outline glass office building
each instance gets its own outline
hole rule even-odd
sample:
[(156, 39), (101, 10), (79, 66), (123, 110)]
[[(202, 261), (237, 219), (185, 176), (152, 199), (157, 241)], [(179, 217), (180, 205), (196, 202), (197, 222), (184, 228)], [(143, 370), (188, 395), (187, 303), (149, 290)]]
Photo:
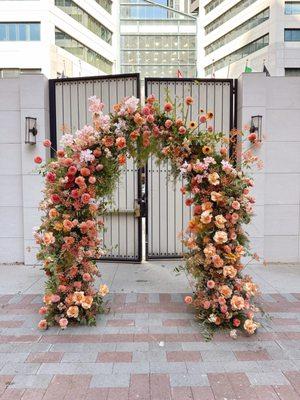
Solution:
[(184, 3), (181, 8), (182, 0), (158, 0), (154, 1), (140, 0), (121, 0), (120, 8), (121, 72), (126, 73), (140, 72), (142, 79), (146, 76), (153, 77), (174, 77), (181, 75), (184, 77), (196, 77), (196, 41), (197, 31), (196, 18), (186, 13), (184, 9)]

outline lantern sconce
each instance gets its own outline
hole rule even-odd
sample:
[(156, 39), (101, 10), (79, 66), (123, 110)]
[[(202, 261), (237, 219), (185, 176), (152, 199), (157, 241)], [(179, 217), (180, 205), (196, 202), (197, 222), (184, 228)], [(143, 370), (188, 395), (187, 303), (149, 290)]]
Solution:
[(257, 139), (260, 143), (262, 140), (262, 117), (261, 115), (257, 115), (255, 116), (251, 116), (251, 122), (250, 129), (250, 133), (256, 133), (257, 137)]
[(37, 129), (37, 118), (27, 117), (25, 117), (25, 144), (29, 144), (34, 145), (36, 144), (36, 137), (38, 132)]

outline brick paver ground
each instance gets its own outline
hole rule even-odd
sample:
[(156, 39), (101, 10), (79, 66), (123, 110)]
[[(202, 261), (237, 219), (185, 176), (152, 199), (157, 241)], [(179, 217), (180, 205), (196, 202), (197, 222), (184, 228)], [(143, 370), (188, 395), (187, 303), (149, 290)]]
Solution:
[(110, 296), (111, 312), (100, 317), (96, 327), (71, 327), (64, 332), (54, 327), (42, 333), (36, 329), (41, 296), (37, 294), (13, 295), (0, 295), (0, 400), (132, 400), (231, 400), (235, 399), (256, 400), (300, 400), (300, 293), (262, 295), (263, 308), (271, 318), (262, 318), (263, 326), (253, 338), (242, 335), (234, 341), (225, 333), (217, 333), (212, 341), (205, 343), (191, 312), (183, 302), (183, 294), (131, 294), (115, 294)]

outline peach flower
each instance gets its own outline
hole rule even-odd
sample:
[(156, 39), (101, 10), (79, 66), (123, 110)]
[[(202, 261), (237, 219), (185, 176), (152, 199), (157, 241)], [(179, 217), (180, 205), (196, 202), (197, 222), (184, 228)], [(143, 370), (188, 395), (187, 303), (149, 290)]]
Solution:
[(224, 229), (226, 220), (223, 216), (224, 215), (217, 215), (215, 218), (215, 225), (220, 229)]
[(231, 265), (227, 266), (224, 266), (223, 269), (223, 276), (226, 277), (232, 278), (231, 279), (235, 277), (237, 273), (237, 270)]
[(99, 288), (99, 292), (98, 292), (101, 297), (102, 297), (106, 296), (109, 292), (109, 289), (107, 285), (105, 284), (101, 284)]
[(211, 197), (212, 201), (217, 202), (218, 202), (222, 201), (223, 197), (222, 193), (217, 192), (213, 191), (211, 193)]
[(215, 172), (212, 173), (208, 175), (208, 179), (209, 183), (215, 186), (219, 184), (220, 182), (219, 178), (220, 178), (219, 174)]
[(216, 249), (212, 244), (208, 244), (204, 249), (204, 253), (206, 257), (213, 257), (216, 253)]
[(85, 296), (83, 291), (79, 291), (81, 292), (74, 292), (73, 296), (73, 300), (76, 305), (78, 305), (82, 303), (85, 299)]
[(245, 307), (245, 303), (243, 297), (235, 295), (234, 294), (231, 300), (231, 305), (233, 310), (241, 310)]
[(85, 309), (90, 309), (92, 305), (93, 301), (93, 297), (91, 296), (85, 296), (85, 298), (83, 302), (82, 303), (82, 307)]
[(202, 223), (207, 224), (209, 224), (210, 223), (212, 219), (212, 215), (211, 215), (210, 211), (204, 211), (201, 215), (200, 219)]
[(208, 201), (209, 202), (204, 202), (201, 206), (203, 211), (212, 211), (212, 207), (213, 205), (212, 203)]
[(244, 325), (244, 329), (250, 334), (254, 334), (256, 330), (259, 326), (259, 324), (250, 319), (246, 319), (248, 320), (245, 320)]
[(184, 301), (186, 304), (190, 304), (194, 301), (193, 300), (191, 296), (186, 296), (184, 300)]
[(70, 220), (66, 219), (63, 222), (63, 226), (65, 231), (69, 231), (73, 228), (73, 224)]
[(49, 210), (49, 217), (51, 218), (55, 218), (59, 216), (59, 215), (58, 211), (54, 208), (53, 208)]
[(67, 313), (68, 317), (73, 318), (77, 318), (79, 314), (79, 308), (76, 306), (70, 306), (67, 311)]
[(230, 298), (232, 294), (232, 289), (230, 288), (226, 285), (221, 285), (223, 286), (220, 286), (219, 290), (220, 294), (224, 296), (226, 298)]
[(220, 256), (218, 255), (214, 255), (212, 258), (213, 263), (216, 268), (220, 268), (223, 267), (224, 262)]
[(228, 241), (228, 237), (226, 232), (224, 231), (217, 231), (214, 236), (213, 238), (216, 243), (219, 244), (223, 244), (227, 242)]
[(55, 237), (54, 237), (52, 232), (46, 232), (44, 235), (43, 240), (43, 242), (46, 246), (50, 246), (49, 245), (54, 243), (55, 241)]

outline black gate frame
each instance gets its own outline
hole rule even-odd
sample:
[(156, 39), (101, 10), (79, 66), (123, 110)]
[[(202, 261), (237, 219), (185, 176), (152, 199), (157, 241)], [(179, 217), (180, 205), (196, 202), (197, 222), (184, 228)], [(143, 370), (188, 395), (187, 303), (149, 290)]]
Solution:
[[(106, 257), (101, 258), (102, 261), (139, 263), (143, 260), (142, 219), (145, 218), (146, 222), (145, 226), (146, 230), (145, 254), (146, 260), (163, 259), (179, 259), (181, 256), (173, 255), (148, 256), (148, 171), (147, 164), (143, 167), (138, 169), (138, 186), (137, 191), (138, 199), (137, 199), (140, 209), (140, 215), (138, 218), (138, 248), (137, 257), (134, 259), (123, 257)], [(136, 92), (136, 98), (141, 98), (140, 73), (134, 73), (130, 74), (123, 74), (67, 78), (49, 79), (49, 102), (50, 124), (50, 136), (52, 147), (56, 150), (51, 149), (51, 157), (54, 157), (57, 147), (56, 110), (56, 96), (55, 87), (57, 82), (71, 82), (112, 79), (117, 78), (136, 78), (137, 83)], [(237, 127), (237, 91), (238, 79), (219, 79), (179, 78), (167, 78), (147, 77), (145, 80), (145, 99), (149, 95), (147, 82), (151, 81), (162, 82), (218, 82), (222, 83), (228, 82), (230, 85), (230, 131)], [(234, 155), (236, 146), (236, 136), (230, 134), (230, 156)], [(146, 187), (143, 194), (143, 182)]]
[[(235, 154), (237, 136), (232, 133), (231, 131), (237, 128), (237, 91), (238, 79), (232, 79), (202, 78), (167, 78), (145, 77), (145, 99), (152, 93), (148, 93), (148, 81), (165, 82), (215, 82), (226, 83), (226, 82), (230, 84), (230, 126), (230, 133), (229, 137), (230, 141), (229, 150), (230, 156)], [(145, 186), (145, 203), (144, 210), (145, 208), (146, 226), (146, 245), (145, 254), (146, 260), (154, 260), (173, 259), (177, 260), (182, 258), (176, 255), (153, 255), (149, 256), (148, 247), (148, 180), (148, 168), (146, 163), (145, 170), (146, 181)], [(236, 163), (236, 160), (233, 162)]]
[[(57, 149), (57, 132), (56, 109), (56, 90), (55, 92), (56, 83), (61, 82), (74, 82), (83, 81), (102, 80), (124, 78), (136, 78), (136, 92), (135, 96), (140, 99), (141, 98), (140, 77), (140, 73), (134, 73), (130, 74), (103, 75), (99, 76), (77, 77), (67, 78), (49, 79), (49, 103), (50, 125), (50, 139), (52, 143), (51, 157), (54, 157)], [(140, 263), (143, 257), (142, 250), (143, 252), (142, 233), (142, 219), (145, 213), (144, 200), (142, 193), (142, 181), (143, 169), (139, 167), (137, 178), (137, 194), (138, 198), (137, 200), (141, 211), (139, 217), (134, 217), (138, 219), (138, 243), (137, 256), (136, 258), (116, 257), (101, 257), (101, 261), (118, 262)]]

